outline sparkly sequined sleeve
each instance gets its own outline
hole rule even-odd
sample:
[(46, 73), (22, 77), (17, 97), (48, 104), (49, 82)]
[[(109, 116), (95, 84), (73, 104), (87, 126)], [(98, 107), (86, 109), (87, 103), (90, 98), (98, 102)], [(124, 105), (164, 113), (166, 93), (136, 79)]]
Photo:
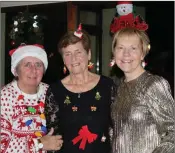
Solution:
[(157, 77), (156, 76), (155, 81), (148, 89), (148, 94), (146, 94), (146, 98), (148, 99), (147, 103), (150, 111), (154, 118), (157, 125), (158, 132), (161, 138), (161, 141), (159, 145), (154, 149), (153, 153), (174, 153), (175, 151), (175, 103), (171, 95), (170, 87), (167, 81), (161, 77)]
[[(118, 84), (116, 84), (115, 81), (111, 88), (111, 108), (112, 106), (112, 105), (114, 102), (117, 88)], [(112, 144), (113, 130), (112, 120), (111, 122), (111, 127), (110, 125), (109, 130), (110, 142), (112, 146)]]
[(48, 88), (48, 90), (46, 94), (45, 109), (46, 121), (48, 130), (49, 132), (52, 126), (54, 129), (54, 134), (59, 134), (59, 120), (57, 115), (59, 110), (59, 107), (55, 100), (54, 96), (51, 90), (51, 88)]

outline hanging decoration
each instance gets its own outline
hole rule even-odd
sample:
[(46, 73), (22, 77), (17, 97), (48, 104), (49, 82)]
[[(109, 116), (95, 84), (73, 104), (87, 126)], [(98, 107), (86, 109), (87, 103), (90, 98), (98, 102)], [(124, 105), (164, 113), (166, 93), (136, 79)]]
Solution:
[(47, 16), (39, 15), (34, 13), (30, 13), (27, 6), (27, 8), (26, 11), (22, 12), (20, 12), (15, 16), (12, 19), (12, 26), (11, 24), (10, 29), (11, 27), (9, 35), (11, 41), (10, 44), (13, 47), (19, 46), (21, 43), (30, 44), (43, 44), (43, 25), (42, 20), (48, 19), (45, 17)]

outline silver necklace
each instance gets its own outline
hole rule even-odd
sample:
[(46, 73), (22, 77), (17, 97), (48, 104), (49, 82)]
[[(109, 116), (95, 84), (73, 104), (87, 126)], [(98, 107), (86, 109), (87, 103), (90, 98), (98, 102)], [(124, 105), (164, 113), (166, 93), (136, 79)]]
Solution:
[(81, 93), (78, 93), (78, 98), (82, 97), (81, 96)]

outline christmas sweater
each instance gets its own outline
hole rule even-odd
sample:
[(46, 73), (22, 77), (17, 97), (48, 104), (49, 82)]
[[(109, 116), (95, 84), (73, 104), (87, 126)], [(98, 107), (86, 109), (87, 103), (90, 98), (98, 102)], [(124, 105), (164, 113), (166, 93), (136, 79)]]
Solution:
[[(35, 94), (26, 94), (21, 91), (18, 87), (17, 85), (17, 81), (15, 80), (5, 86), (1, 89), (1, 153), (36, 153), (40, 152), (44, 153), (46, 151), (36, 151), (36, 147), (34, 142), (33, 140), (45, 135), (46, 131), (44, 132), (42, 128), (46, 126), (46, 122), (44, 114), (41, 112), (44, 112), (45, 97), (48, 86), (48, 85), (44, 83), (40, 83), (38, 88), (38, 92)], [(41, 116), (42, 113), (42, 118)]]

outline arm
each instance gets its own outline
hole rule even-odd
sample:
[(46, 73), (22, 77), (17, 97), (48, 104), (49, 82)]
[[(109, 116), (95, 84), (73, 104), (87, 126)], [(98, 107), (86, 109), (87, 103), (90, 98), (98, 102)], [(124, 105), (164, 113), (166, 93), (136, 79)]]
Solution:
[(7, 149), (11, 140), (12, 130), (12, 115), (13, 113), (12, 104), (7, 95), (8, 95), (7, 89), (6, 91), (5, 88), (3, 93), (3, 88), (1, 91), (1, 115), (0, 120), (1, 118), (1, 129), (0, 127), (1, 131), (1, 153), (7, 152), (6, 151)]
[(168, 83), (165, 79), (158, 77), (155, 80), (155, 81), (151, 86), (148, 91), (148, 95), (150, 100), (148, 101), (148, 105), (149, 109), (153, 116), (157, 124), (158, 133), (159, 133), (161, 140), (160, 145), (152, 152), (155, 153), (174, 153), (175, 146), (174, 142), (175, 138), (175, 104), (173, 99), (171, 95), (170, 87)]
[[(117, 82), (117, 85), (115, 81), (111, 88), (111, 107), (114, 105), (112, 105), (114, 102), (116, 93), (118, 84)], [(111, 114), (110, 115), (110, 119), (111, 123), (109, 128), (109, 132), (110, 142), (112, 146), (113, 129), (113, 127), (111, 118)], [(111, 108), (110, 111), (111, 112)]]
[[(59, 135), (59, 120), (57, 114), (58, 116), (59, 107), (54, 98), (54, 96), (52, 92), (51, 93), (51, 88), (48, 88), (46, 95), (45, 104), (45, 112), (47, 129), (48, 129), (49, 133), (41, 138), (40, 139), (44, 146), (43, 149), (46, 150), (60, 150), (60, 149), (62, 146), (63, 140), (60, 138), (63, 138)], [(49, 153), (49, 151), (47, 152)]]
[(55, 133), (53, 134), (59, 134), (59, 123), (60, 125), (58, 114), (59, 110), (59, 106), (55, 99), (53, 94), (50, 87), (49, 89), (48, 87), (48, 90), (46, 94), (45, 107), (45, 113), (47, 126), (48, 132), (53, 126)]
[(4, 108), (3, 105), (2, 100), (1, 102), (1, 129), (0, 127), (1, 131), (1, 153), (5, 153), (5, 152), (8, 147), (11, 140), (11, 133), (12, 135), (11, 131), (12, 129), (12, 125), (11, 121), (13, 120), (9, 119), (12, 117), (10, 117), (10, 113), (6, 113)]

